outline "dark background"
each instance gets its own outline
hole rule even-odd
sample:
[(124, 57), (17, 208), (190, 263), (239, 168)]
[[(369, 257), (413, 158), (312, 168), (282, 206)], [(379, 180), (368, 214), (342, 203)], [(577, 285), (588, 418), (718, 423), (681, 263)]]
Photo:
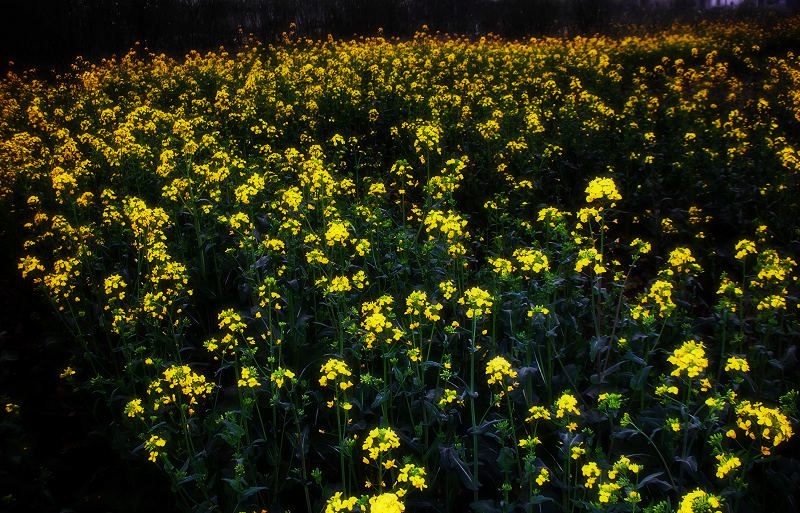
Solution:
[[(274, 41), (294, 23), (297, 35), (318, 39), (328, 37), (349, 38), (355, 35), (375, 35), (381, 27), (385, 36), (408, 37), (425, 25), (432, 31), (477, 36), (492, 33), (510, 38), (534, 35), (563, 35), (612, 31), (621, 23), (661, 23), (677, 18), (712, 16), (724, 10), (715, 6), (730, 0), (5, 0), (0, 3), (0, 70), (15, 62), (14, 68), (58, 68), (71, 63), (77, 55), (92, 60), (126, 52), (138, 41), (153, 51), (179, 57), (192, 49), (202, 51), (235, 44), (250, 34), (265, 42)], [(797, 10), (800, 0), (734, 0), (741, 3), (734, 9), (741, 12), (765, 9)]]

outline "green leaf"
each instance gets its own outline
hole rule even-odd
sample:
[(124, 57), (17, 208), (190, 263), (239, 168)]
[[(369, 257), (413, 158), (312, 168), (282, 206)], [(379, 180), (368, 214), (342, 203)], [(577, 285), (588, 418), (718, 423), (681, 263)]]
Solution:
[(653, 367), (648, 365), (643, 368), (631, 378), (631, 382), (630, 385), (633, 390), (637, 391), (641, 391), (644, 387), (647, 381), (648, 376)]
[(445, 470), (455, 472), (461, 481), (463, 486), (469, 490), (474, 491), (478, 489), (468, 468), (466, 463), (460, 458), (453, 446), (445, 446), (441, 445), (439, 449), (441, 465)]

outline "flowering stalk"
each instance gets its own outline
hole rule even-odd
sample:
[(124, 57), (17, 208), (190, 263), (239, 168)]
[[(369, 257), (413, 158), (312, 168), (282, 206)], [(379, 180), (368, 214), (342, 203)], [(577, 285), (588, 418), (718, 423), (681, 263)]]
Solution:
[(475, 401), (477, 394), (475, 388), (475, 360), (476, 346), (475, 342), (477, 325), (477, 316), (473, 316), (472, 325), (470, 351), (470, 401), (471, 419), (473, 435), (473, 476), (474, 496), (474, 500), (478, 501), (478, 489), (479, 485), (478, 476), (478, 443)]

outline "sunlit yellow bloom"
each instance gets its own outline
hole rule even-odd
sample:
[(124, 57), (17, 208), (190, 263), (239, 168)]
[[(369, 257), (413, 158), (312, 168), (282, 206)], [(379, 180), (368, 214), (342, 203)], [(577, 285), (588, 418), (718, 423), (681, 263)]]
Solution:
[(702, 490), (697, 489), (684, 495), (679, 504), (678, 513), (721, 513), (722, 498), (709, 494)]
[(518, 375), (512, 368), (510, 363), (505, 358), (498, 356), (488, 362), (486, 369), (486, 373), (488, 377), (488, 385), (497, 384), (503, 384), (505, 378), (514, 378)]
[(157, 458), (163, 451), (163, 449), (166, 445), (166, 440), (156, 435), (152, 435), (144, 444), (145, 450), (147, 450), (149, 455), (148, 459), (153, 462), (155, 462)]
[(390, 428), (375, 428), (370, 431), (363, 444), (362, 449), (368, 452), (370, 459), (377, 461), (380, 455), (387, 453), (393, 448), (398, 448), (400, 445), (400, 440), (396, 433)]
[(400, 469), (400, 473), (397, 478), (397, 483), (408, 483), (415, 488), (422, 490), (428, 487), (425, 481), (426, 472), (424, 468), (409, 463)]
[(370, 497), (369, 502), (370, 506), (369, 513), (401, 513), (405, 510), (405, 506), (399, 499), (398, 494), (387, 492), (375, 497)]
[(473, 317), (491, 313), (491, 308), (493, 304), (493, 298), (488, 292), (478, 287), (474, 287), (466, 291), (463, 297), (458, 300), (458, 303), (467, 307), (465, 313), (468, 318), (472, 319)]
[(562, 418), (565, 413), (569, 413), (580, 416), (580, 412), (577, 407), (578, 402), (574, 395), (568, 393), (564, 393), (556, 402), (556, 418)]
[(749, 365), (746, 359), (734, 356), (730, 356), (727, 360), (724, 369), (726, 371), (731, 371), (731, 370), (743, 372), (747, 372), (750, 370)]
[(672, 376), (680, 376), (685, 373), (690, 378), (694, 378), (704, 371), (708, 365), (708, 361), (705, 356), (705, 347), (703, 343), (699, 343), (693, 340), (690, 340), (683, 343), (679, 348), (674, 351), (673, 355), (668, 358), (668, 362), (674, 364), (675, 368), (671, 373)]
[(343, 499), (343, 492), (336, 492), (326, 503), (325, 513), (335, 513), (350, 512), (356, 506), (358, 499), (357, 497), (352, 497)]
[(136, 398), (127, 403), (125, 407), (124, 412), (128, 417), (142, 417), (145, 411), (142, 405), (142, 399)]
[(290, 382), (294, 381), (295, 375), (291, 370), (279, 367), (273, 371), (270, 376), (270, 381), (274, 382), (277, 388), (282, 388), (285, 381), (289, 381)]
[(258, 371), (253, 367), (242, 367), (239, 380), (237, 382), (238, 386), (242, 388), (254, 388), (260, 386), (260, 383), (258, 379)]
[(719, 479), (723, 478), (734, 469), (742, 466), (742, 464), (740, 459), (734, 455), (730, 454), (719, 454), (715, 457), (718, 461), (716, 475)]
[(601, 475), (601, 471), (595, 462), (588, 462), (582, 466), (581, 471), (583, 476), (587, 478), (585, 485), (588, 488), (592, 488), (597, 480)]
[(513, 256), (517, 261), (520, 270), (527, 275), (528, 271), (537, 274), (549, 270), (549, 262), (547, 256), (538, 250), (530, 249), (517, 249), (513, 252)]
[(341, 390), (345, 390), (353, 385), (349, 378), (352, 374), (345, 362), (335, 358), (331, 358), (320, 369), (321, 376), (319, 380), (320, 386), (324, 387), (328, 386), (329, 381), (334, 383), (334, 387)]
[(601, 199), (605, 198), (613, 202), (622, 199), (612, 178), (599, 178), (599, 177), (592, 180), (585, 190), (586, 194), (586, 202), (589, 203), (597, 199)]
[(745, 258), (749, 254), (753, 254), (757, 252), (756, 247), (754, 242), (746, 239), (738, 241), (735, 247), (736, 252), (735, 257), (736, 259), (741, 260)]

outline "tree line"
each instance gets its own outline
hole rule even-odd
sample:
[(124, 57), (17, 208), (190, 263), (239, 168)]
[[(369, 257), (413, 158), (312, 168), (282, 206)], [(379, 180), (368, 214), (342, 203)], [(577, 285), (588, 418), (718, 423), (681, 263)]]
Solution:
[[(275, 40), (291, 27), (298, 36), (317, 38), (377, 34), (380, 29), (385, 36), (408, 37), (425, 25), (433, 32), (478, 36), (492, 33), (511, 38), (533, 35), (558, 35), (606, 30), (618, 23), (663, 21), (678, 16), (696, 16), (699, 10), (714, 7), (714, 0), (5, 0), (0, 15), (0, 67), (14, 60), (17, 67), (62, 67), (79, 55), (90, 60), (127, 52), (137, 41), (155, 51), (179, 56), (191, 49), (206, 50), (233, 44), (250, 35), (267, 42)], [(795, 8), (800, 0), (744, 0), (743, 6), (757, 7), (766, 4), (780, 4)]]

